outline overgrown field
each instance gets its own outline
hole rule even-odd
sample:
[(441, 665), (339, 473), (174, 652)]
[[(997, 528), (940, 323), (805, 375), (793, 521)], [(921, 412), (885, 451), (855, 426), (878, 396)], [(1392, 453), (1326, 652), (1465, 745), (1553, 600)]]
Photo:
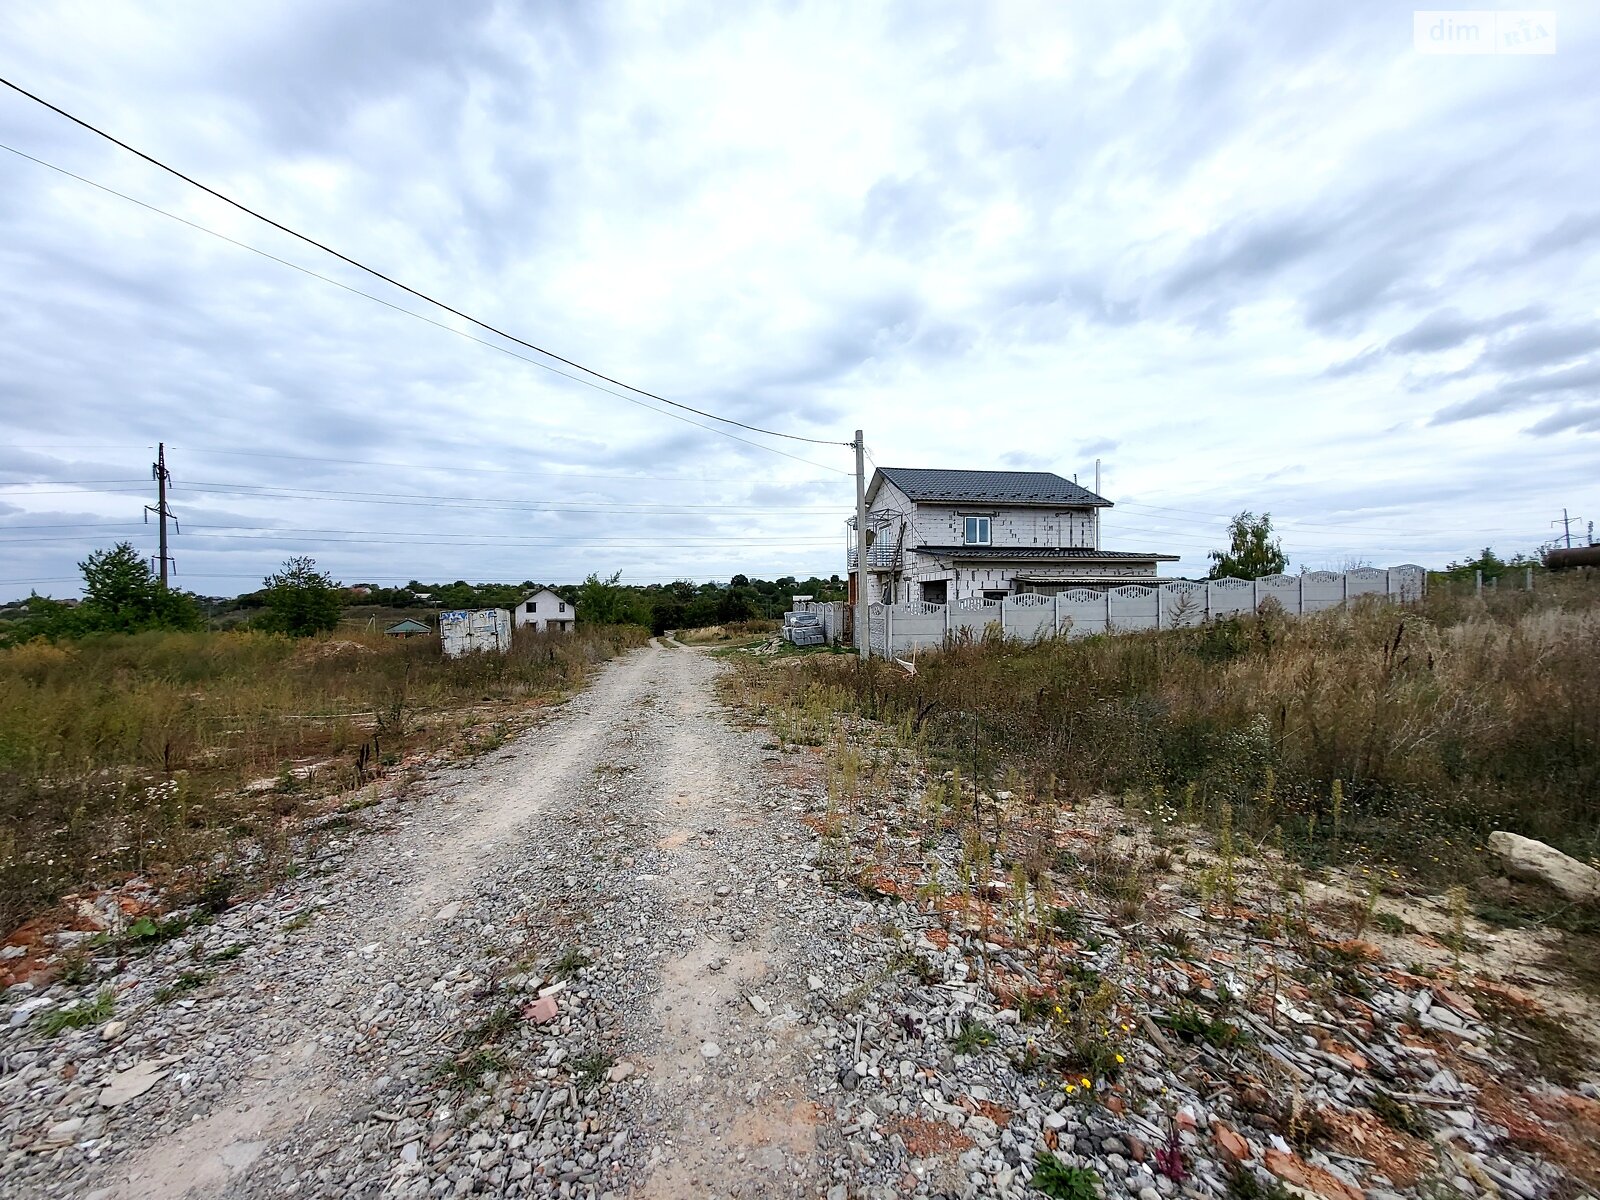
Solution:
[(1438, 594), (1407, 608), (1369, 602), (1306, 619), (1267, 614), (1185, 630), (1056, 641), (1025, 647), (993, 639), (918, 657), (915, 676), (890, 661), (818, 656), (774, 667), (747, 662), (733, 684), (740, 697), (801, 741), (840, 711), (883, 720), (972, 778), (1046, 802), (1104, 793), (1126, 798), (1162, 820), (1221, 821), (1258, 837), (1282, 838), (1288, 852), (1317, 863), (1356, 850), (1393, 859), (1439, 878), (1471, 878), (1487, 832), (1502, 827), (1548, 841), (1586, 860), (1600, 852), (1600, 591), (1594, 581), (1564, 578), (1532, 593)]
[(399, 767), (405, 755), (457, 742), (469, 751), (497, 745), (517, 711), (581, 685), (594, 666), (647, 638), (638, 627), (587, 627), (570, 634), (520, 636), (511, 654), (442, 659), (436, 639), (397, 640), (374, 635), (296, 641), (261, 633), (160, 633), (92, 638), (60, 645), (36, 642), (0, 651), (0, 925), (9, 928), (68, 890), (112, 882), (131, 872), (169, 877), (191, 869), (201, 880), (262, 865), (317, 794), (362, 786)]

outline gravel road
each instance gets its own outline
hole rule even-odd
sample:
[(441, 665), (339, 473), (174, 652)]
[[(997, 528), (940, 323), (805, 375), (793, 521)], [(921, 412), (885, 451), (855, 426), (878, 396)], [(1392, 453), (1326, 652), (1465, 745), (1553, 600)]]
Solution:
[(443, 768), (419, 789), (359, 813), (362, 827), (328, 843), (296, 882), (167, 943), (114, 975), (118, 1020), (45, 1038), (28, 1022), (8, 1028), (1, 1095), (11, 1147), (0, 1176), (3, 1195), (111, 1197), (599, 1194), (768, 1196), (820, 1194), (819, 1120), (806, 1083), (816, 1025), (801, 1016), (820, 941), (838, 938), (825, 889), (808, 874), (816, 836), (797, 819), (804, 805), (764, 734), (734, 729), (714, 701), (718, 665), (702, 653), (656, 644), (607, 666), (593, 686), (498, 752), (466, 766)]

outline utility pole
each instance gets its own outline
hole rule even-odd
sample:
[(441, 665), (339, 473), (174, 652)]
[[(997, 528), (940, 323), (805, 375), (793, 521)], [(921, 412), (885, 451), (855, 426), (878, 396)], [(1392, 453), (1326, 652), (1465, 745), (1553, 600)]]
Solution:
[(1575, 521), (1581, 522), (1583, 518), (1573, 518), (1569, 516), (1568, 511), (1564, 506), (1563, 516), (1559, 521), (1553, 520), (1549, 523), (1553, 526), (1559, 524), (1563, 527), (1563, 534), (1566, 548), (1572, 548), (1571, 524)]
[(156, 507), (145, 506), (144, 511), (147, 524), (152, 511), (157, 515), (159, 526), (159, 550), (158, 567), (160, 587), (167, 590), (170, 559), (168, 547), (167, 521), (170, 517), (177, 529), (176, 519), (172, 516), (167, 501), (167, 489), (170, 482), (170, 474), (165, 464), (164, 443), (158, 443), (158, 461), (152, 465), (152, 475), (158, 486), (158, 503)]
[(858, 649), (863, 658), (870, 656), (870, 638), (867, 595), (867, 542), (864, 463), (865, 452), (863, 431), (859, 429), (855, 431), (856, 531), (857, 564), (855, 610)]

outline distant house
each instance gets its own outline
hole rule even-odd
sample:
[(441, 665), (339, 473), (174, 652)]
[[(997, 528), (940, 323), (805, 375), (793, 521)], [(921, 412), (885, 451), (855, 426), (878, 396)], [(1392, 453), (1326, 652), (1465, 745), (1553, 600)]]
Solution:
[[(1179, 555), (1099, 549), (1099, 511), (1111, 502), (1069, 480), (1049, 472), (879, 468), (867, 488), (867, 600), (948, 602), (973, 598), (997, 599), (1023, 592), (1050, 594), (1071, 587), (1106, 588), (1123, 584), (1154, 582), (1158, 562), (1177, 561)], [(852, 601), (858, 586), (853, 517), (848, 563)]]
[(432, 630), (429, 626), (414, 619), (407, 618), (386, 627), (384, 631), (387, 635), (397, 637), (407, 637), (432, 634)]
[(564, 600), (547, 588), (527, 596), (514, 607), (513, 620), (517, 628), (528, 628), (537, 632), (550, 631), (572, 631), (574, 624), (577, 605)]

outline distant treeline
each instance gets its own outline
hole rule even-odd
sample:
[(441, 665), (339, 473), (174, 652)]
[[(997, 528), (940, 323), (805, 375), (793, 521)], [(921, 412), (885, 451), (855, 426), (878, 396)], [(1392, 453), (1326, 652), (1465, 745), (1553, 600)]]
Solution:
[(642, 625), (657, 633), (672, 629), (696, 628), (758, 618), (776, 617), (788, 608), (792, 595), (801, 594), (824, 600), (845, 599), (846, 586), (840, 577), (797, 579), (789, 575), (773, 580), (754, 579), (739, 573), (726, 582), (695, 583), (684, 579), (666, 584), (625, 585), (617, 574), (605, 579), (592, 573), (584, 582), (575, 585), (541, 585), (528, 579), (517, 585), (456, 583), (432, 585), (412, 581), (403, 588), (372, 587), (368, 594), (348, 596), (351, 605), (381, 605), (398, 608), (422, 605), (445, 608), (510, 607), (543, 586), (576, 605), (579, 623)]
[[(622, 584), (618, 573), (606, 578), (593, 574), (579, 584), (429, 582), (414, 579), (400, 587), (365, 583), (337, 584), (307, 559), (300, 560), (305, 578), (270, 576), (262, 588), (233, 597), (204, 597), (181, 591), (162, 592), (138, 552), (126, 544), (90, 555), (80, 566), (85, 572), (85, 599), (80, 605), (37, 596), (0, 607), (0, 646), (42, 636), (53, 639), (94, 633), (241, 626), (299, 633), (331, 628), (338, 623), (338, 609), (371, 608), (392, 610), (510, 608), (543, 586), (577, 606), (580, 624), (634, 624), (660, 632), (778, 616), (788, 608), (792, 595), (806, 594), (821, 600), (845, 599), (846, 586), (840, 576), (762, 580), (737, 573), (727, 582)], [(302, 628), (285, 626), (282, 610), (286, 600), (332, 607)]]

